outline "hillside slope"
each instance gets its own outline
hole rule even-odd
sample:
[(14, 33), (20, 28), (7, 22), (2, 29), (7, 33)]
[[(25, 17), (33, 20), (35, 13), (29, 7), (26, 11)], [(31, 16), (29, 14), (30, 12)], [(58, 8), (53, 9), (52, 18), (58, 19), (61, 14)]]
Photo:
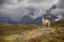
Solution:
[(54, 22), (51, 23), (51, 27), (49, 28), (43, 28), (43, 26), (42, 25), (28, 24), (10, 24), (0, 23), (0, 42), (36, 42), (34, 41), (41, 42), (64, 42), (64, 21), (62, 20)]
[(53, 26), (60, 27), (64, 27), (64, 20), (58, 20), (60, 21), (51, 22), (51, 26), (52, 26), (55, 27)]

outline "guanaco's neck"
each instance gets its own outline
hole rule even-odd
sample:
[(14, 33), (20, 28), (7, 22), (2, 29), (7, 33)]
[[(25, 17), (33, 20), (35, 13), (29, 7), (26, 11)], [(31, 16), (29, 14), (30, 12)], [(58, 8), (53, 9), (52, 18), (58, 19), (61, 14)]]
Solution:
[(44, 20), (44, 17), (41, 18)]

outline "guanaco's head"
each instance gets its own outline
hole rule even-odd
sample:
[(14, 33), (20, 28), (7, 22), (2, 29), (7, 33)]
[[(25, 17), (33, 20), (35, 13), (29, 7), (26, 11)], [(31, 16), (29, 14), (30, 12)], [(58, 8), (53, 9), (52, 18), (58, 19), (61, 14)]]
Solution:
[(44, 16), (42, 16), (42, 19), (44, 19)]

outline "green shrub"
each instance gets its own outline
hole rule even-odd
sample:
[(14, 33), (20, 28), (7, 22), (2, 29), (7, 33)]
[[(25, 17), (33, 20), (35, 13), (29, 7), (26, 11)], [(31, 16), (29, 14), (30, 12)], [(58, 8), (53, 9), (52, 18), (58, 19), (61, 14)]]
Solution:
[(44, 40), (41, 40), (41, 42), (50, 42), (46, 39), (42, 39)]
[(60, 33), (60, 30), (56, 30), (56, 33)]
[(58, 42), (58, 39), (57, 38), (53, 38), (49, 41), (52, 42)]
[(64, 34), (60, 34), (59, 36), (59, 40), (60, 39), (64, 40)]

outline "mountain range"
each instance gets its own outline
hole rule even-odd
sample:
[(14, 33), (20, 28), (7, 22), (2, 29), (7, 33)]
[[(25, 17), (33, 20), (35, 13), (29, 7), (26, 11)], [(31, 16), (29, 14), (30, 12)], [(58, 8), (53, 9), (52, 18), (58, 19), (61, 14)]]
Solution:
[[(14, 20), (10, 19), (9, 17), (0, 17), (0, 22), (9, 23), (9, 24), (42, 24), (42, 16), (44, 16), (47, 19), (51, 20), (51, 21), (55, 21), (55, 19), (57, 19), (58, 14), (57, 15), (50, 14), (51, 10), (54, 9), (57, 7), (54, 5), (49, 10), (46, 10), (46, 13), (45, 14), (41, 13), (42, 15), (34, 19), (33, 17), (35, 15), (35, 12), (38, 13), (40, 10), (36, 9), (35, 7), (28, 7), (28, 8), (26, 8), (26, 11), (28, 11), (21, 19), (21, 14), (23, 11), (21, 11), (20, 15), (17, 16), (17, 17), (16, 16)], [(62, 16), (64, 16), (64, 14), (61, 14)], [(17, 21), (19, 19), (19, 21)], [(17, 18), (19, 18), (17, 19)], [(42, 10), (41, 10), (42, 11)], [(24, 13), (25, 13), (25, 12)], [(37, 14), (38, 15), (38, 14)], [(19, 16), (20, 16), (20, 17)]]

